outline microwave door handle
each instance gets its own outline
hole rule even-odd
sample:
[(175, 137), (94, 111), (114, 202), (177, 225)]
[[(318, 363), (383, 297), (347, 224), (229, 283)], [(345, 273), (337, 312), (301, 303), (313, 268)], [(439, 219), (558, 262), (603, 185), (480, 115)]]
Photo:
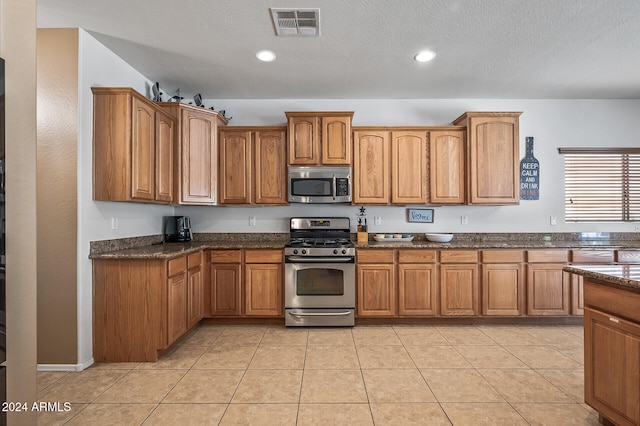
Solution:
[(337, 181), (336, 176), (337, 175), (333, 174), (332, 185), (333, 185), (332, 192), (333, 199), (334, 201), (336, 200), (337, 188)]

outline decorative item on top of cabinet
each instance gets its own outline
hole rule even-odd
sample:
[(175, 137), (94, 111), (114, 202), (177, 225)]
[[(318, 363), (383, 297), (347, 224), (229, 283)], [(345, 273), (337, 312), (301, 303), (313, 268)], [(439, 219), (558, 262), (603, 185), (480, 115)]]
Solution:
[(453, 121), (453, 125), (462, 125), (467, 127), (467, 204), (506, 205), (519, 203), (519, 117), (523, 112), (467, 112)]
[(351, 165), (352, 150), (351, 127), (353, 112), (328, 112), (284, 112), (288, 120), (288, 144), (289, 148), (288, 164), (293, 165)]
[(465, 130), (442, 130), (429, 132), (430, 162), (430, 203), (435, 204), (464, 204), (466, 195), (465, 190)]
[(524, 252), (520, 250), (481, 250), (482, 290), (482, 314), (489, 316), (522, 316), (525, 297), (524, 292), (524, 284), (522, 263), (524, 258)]
[(93, 87), (94, 102), (93, 119), (93, 199), (108, 201), (131, 201), (169, 204), (173, 202), (174, 183), (174, 133), (175, 121), (169, 114), (131, 88), (107, 88)]
[(285, 139), (286, 127), (227, 127), (219, 133), (219, 204), (224, 205), (252, 204), (271, 205), (287, 205), (287, 199), (285, 149)]
[(353, 196), (352, 203), (357, 204), (389, 204), (390, 198), (390, 177), (389, 168), (390, 146), (390, 132), (375, 130), (370, 131), (362, 129), (354, 132), (354, 167)]
[(428, 191), (427, 184), (429, 173), (429, 168), (427, 148), (427, 131), (409, 131), (392, 130), (391, 135), (391, 204), (426, 204), (428, 199)]
[(175, 190), (175, 199), (179, 204), (190, 205), (215, 205), (217, 192), (216, 188), (217, 176), (217, 139), (218, 127), (226, 125), (227, 121), (219, 112), (177, 102), (157, 103), (176, 118), (175, 139), (179, 142), (176, 144), (175, 157), (179, 160), (174, 163), (174, 176), (179, 176)]

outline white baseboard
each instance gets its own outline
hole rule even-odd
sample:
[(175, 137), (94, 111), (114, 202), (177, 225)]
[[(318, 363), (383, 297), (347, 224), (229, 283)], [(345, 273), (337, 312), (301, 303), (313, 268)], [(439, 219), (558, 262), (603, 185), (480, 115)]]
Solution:
[(83, 363), (79, 364), (37, 364), (37, 371), (44, 372), (46, 371), (51, 372), (77, 372), (82, 371), (94, 364), (93, 358)]

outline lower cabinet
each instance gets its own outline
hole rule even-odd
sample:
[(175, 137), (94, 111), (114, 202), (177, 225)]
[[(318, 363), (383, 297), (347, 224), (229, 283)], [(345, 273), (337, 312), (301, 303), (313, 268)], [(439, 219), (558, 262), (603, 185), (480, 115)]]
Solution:
[(528, 250), (527, 255), (527, 315), (538, 316), (565, 316), (569, 314), (570, 298), (570, 276), (562, 269), (568, 262), (568, 250)]
[(434, 316), (438, 314), (438, 289), (435, 263), (436, 259), (436, 250), (398, 250), (398, 315), (403, 316)]
[(374, 317), (383, 317), (394, 316), (397, 314), (396, 305), (396, 293), (395, 270), (394, 260), (395, 256), (394, 250), (358, 250), (356, 271), (357, 279), (357, 315), (363, 317), (367, 316)]
[(159, 351), (166, 349), (170, 346), (200, 320), (202, 313), (202, 269), (198, 259), (202, 259), (202, 252), (170, 259), (93, 259), (93, 354), (95, 362), (136, 362), (157, 361)]
[(283, 257), (282, 250), (258, 249), (260, 250), (212, 250), (208, 253), (210, 257), (209, 313), (210, 317), (238, 317), (242, 316), (275, 317), (283, 317)]
[(640, 325), (588, 307), (584, 311), (585, 351), (585, 401), (603, 415), (621, 425), (640, 425), (640, 385), (638, 381), (638, 375), (640, 371)]
[(479, 297), (478, 262), (477, 251), (473, 250), (443, 250), (440, 254), (440, 314), (444, 316), (476, 316), (480, 314)]
[(489, 316), (519, 316), (523, 314), (524, 297), (522, 264), (523, 258), (523, 250), (484, 250), (481, 252), (482, 260), (481, 271), (482, 315)]

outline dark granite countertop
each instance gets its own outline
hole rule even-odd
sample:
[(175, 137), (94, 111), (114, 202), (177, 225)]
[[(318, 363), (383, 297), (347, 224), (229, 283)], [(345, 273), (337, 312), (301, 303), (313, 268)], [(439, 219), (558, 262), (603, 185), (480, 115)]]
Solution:
[(582, 265), (578, 267), (568, 266), (563, 268), (564, 271), (582, 276), (589, 279), (595, 280), (601, 283), (636, 292), (640, 292), (640, 265)]
[(370, 241), (366, 243), (356, 243), (356, 248), (397, 248), (418, 249), (422, 248), (445, 249), (556, 249), (627, 249), (640, 248), (640, 241), (549, 241), (514, 240), (510, 241), (456, 241), (455, 239), (449, 243), (442, 243), (432, 242), (425, 240), (416, 240), (409, 242), (396, 241), (384, 242)]

